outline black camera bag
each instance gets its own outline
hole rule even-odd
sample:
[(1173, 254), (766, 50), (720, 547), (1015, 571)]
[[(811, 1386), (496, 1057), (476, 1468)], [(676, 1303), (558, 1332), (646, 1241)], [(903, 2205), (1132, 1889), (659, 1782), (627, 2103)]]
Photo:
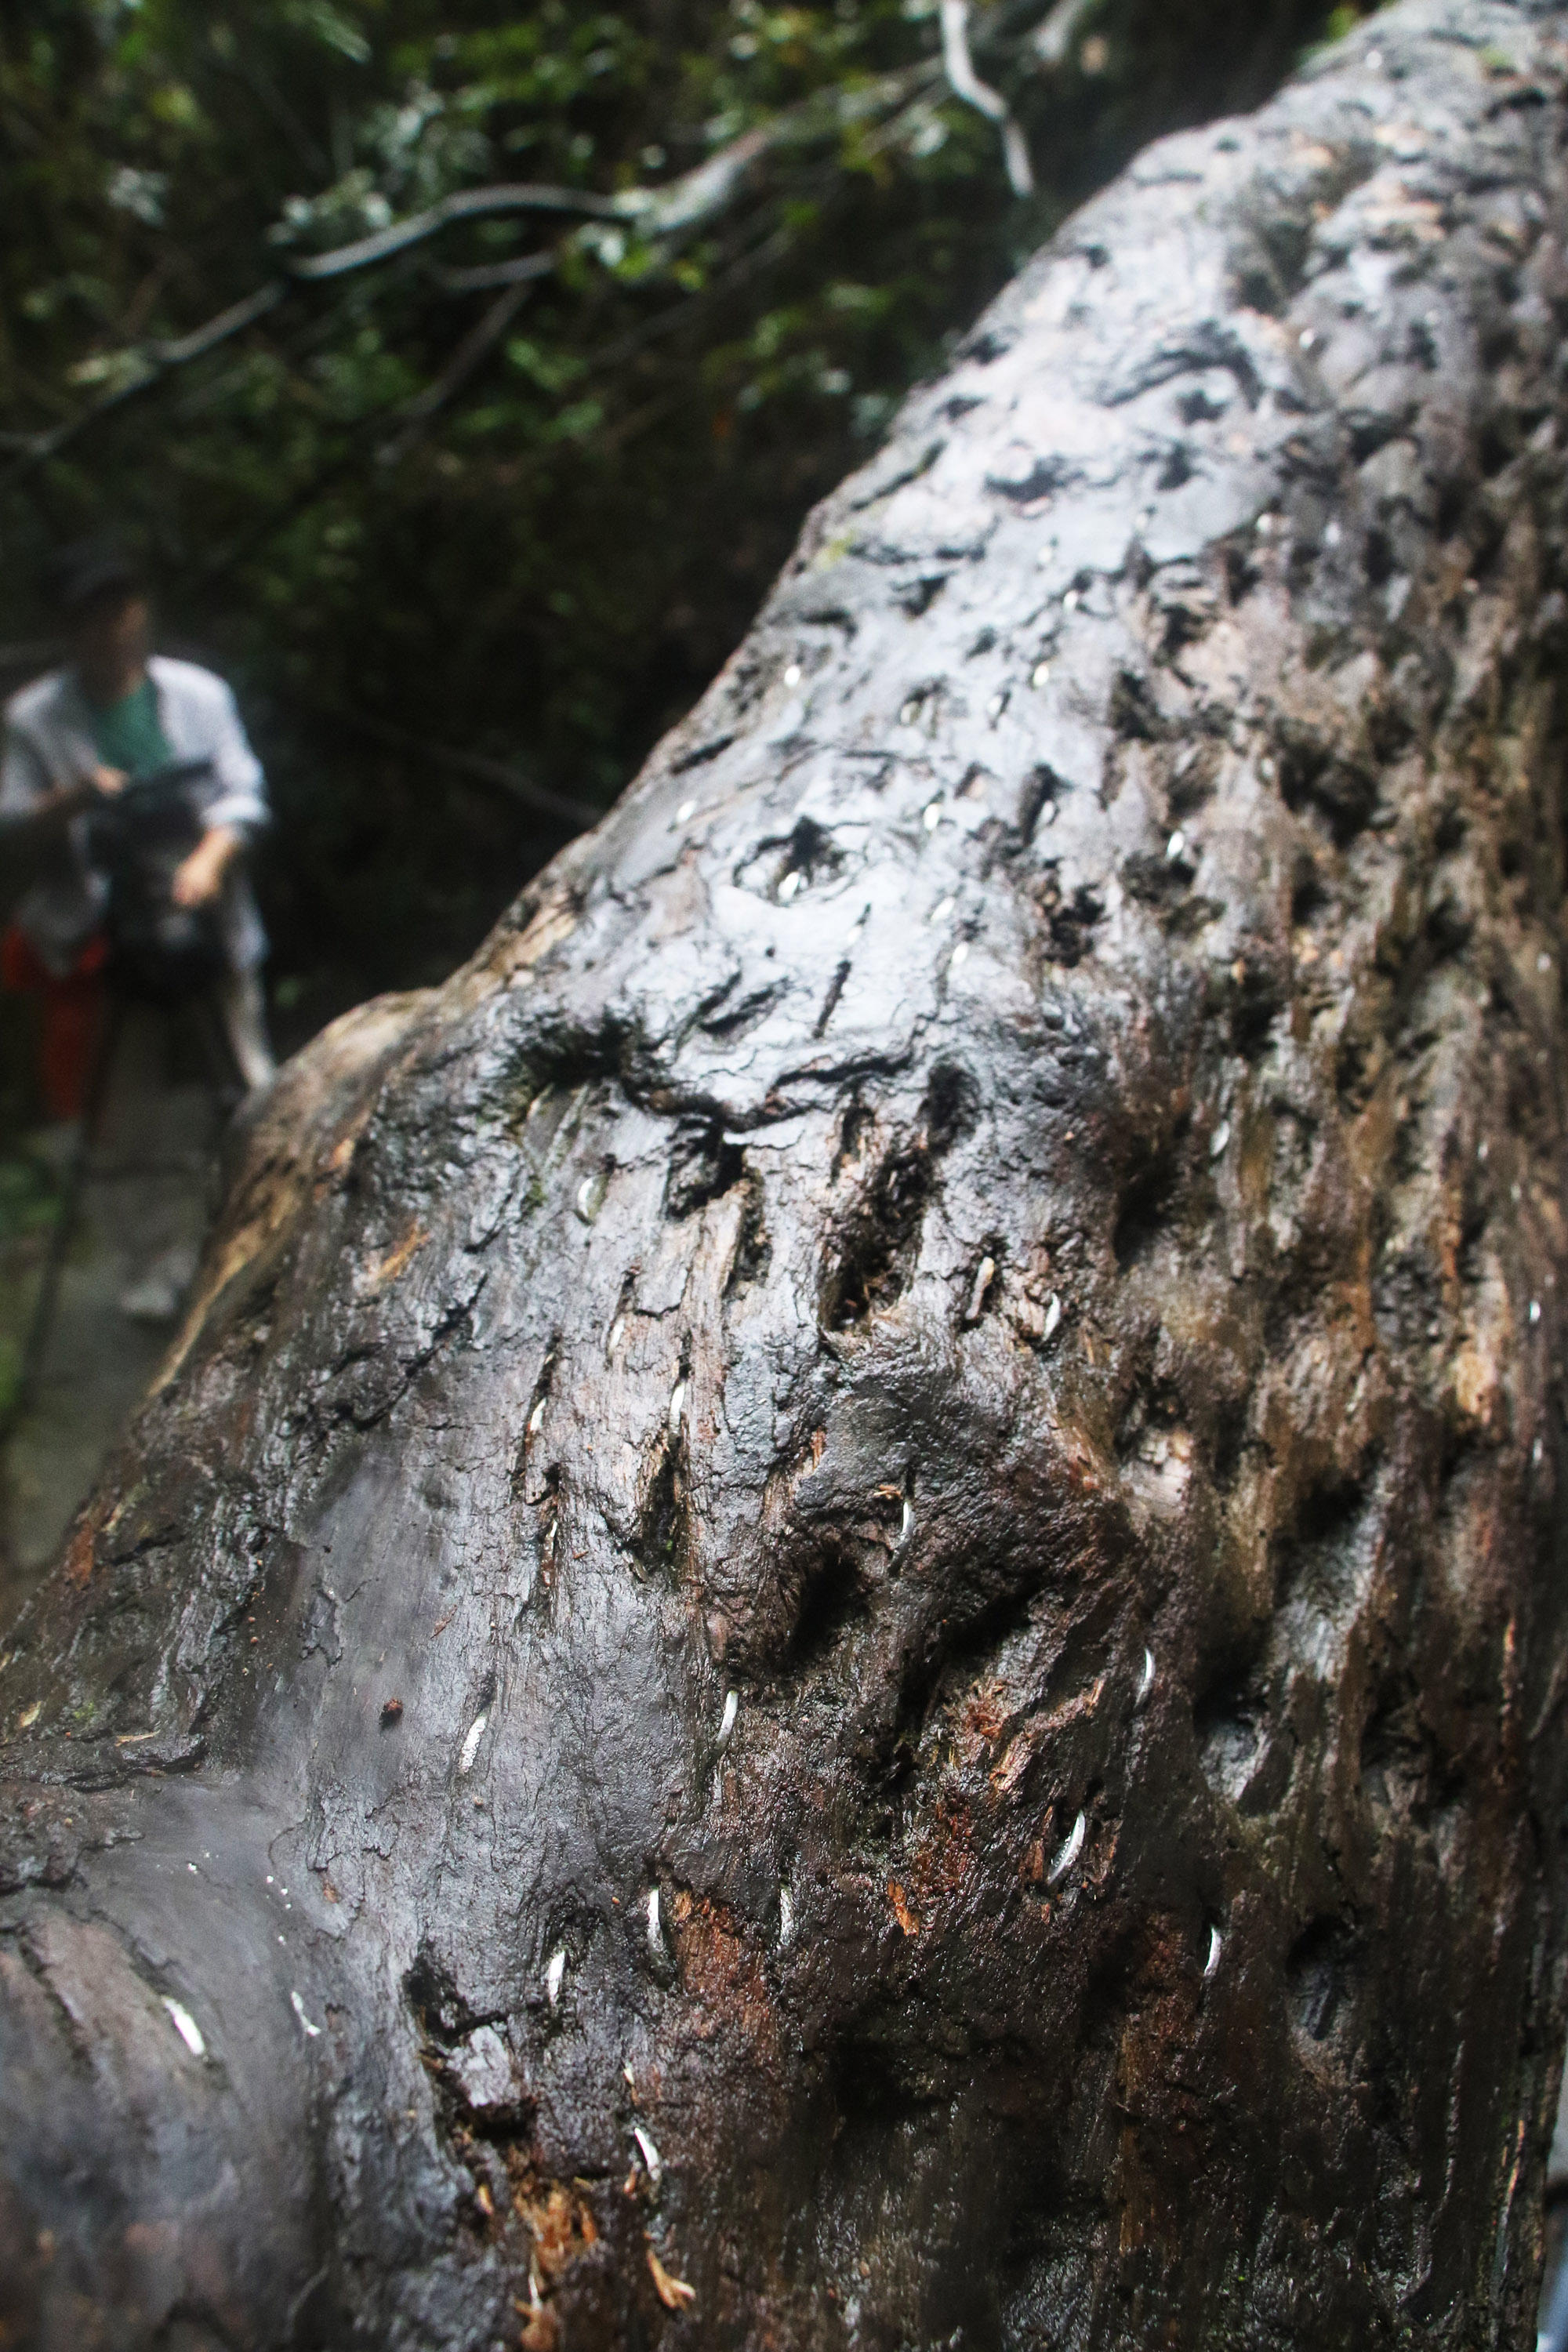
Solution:
[(205, 832), (202, 811), (214, 772), (210, 759), (174, 761), (129, 781), (119, 793), (95, 808), (91, 818), (89, 856), (110, 886), (106, 919), (112, 984), (128, 997), (167, 1006), (208, 987), (223, 970), (226, 961), (216, 904), (188, 910), (174, 904), (174, 877)]

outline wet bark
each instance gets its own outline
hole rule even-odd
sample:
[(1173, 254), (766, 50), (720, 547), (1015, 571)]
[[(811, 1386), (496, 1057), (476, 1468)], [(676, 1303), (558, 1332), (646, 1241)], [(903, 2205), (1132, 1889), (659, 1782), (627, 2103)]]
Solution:
[(1563, 2000), (1563, 1134), (1564, 81), (1568, 10), (1449, 0), (1382, 16), (1256, 120), (1161, 145), (1028, 268), (867, 470), (826, 505), (729, 670), (598, 832), (561, 859), (447, 988), (352, 1015), (288, 1070), (247, 1135), (187, 1329), (0, 1674), (0, 2301), (12, 2342), (43, 2346), (1471, 2346), (1527, 2340)]

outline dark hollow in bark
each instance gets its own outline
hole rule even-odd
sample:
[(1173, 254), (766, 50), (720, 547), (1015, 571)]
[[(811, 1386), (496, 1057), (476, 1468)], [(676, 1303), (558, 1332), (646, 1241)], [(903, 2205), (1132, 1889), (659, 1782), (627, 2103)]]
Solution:
[(1563, 2012), (1563, 1081), (1565, 10), (1442, 0), (1380, 16), (1258, 119), (1161, 145), (1025, 271), (872, 465), (822, 509), (750, 639), (600, 832), (562, 859), (447, 988), (351, 1015), (288, 1071), (246, 1140), (190, 1326), (0, 1675), (0, 2298), (10, 2342), (44, 2347), (1174, 2347), (1521, 2346), (1534, 2306), (1540, 2177)]

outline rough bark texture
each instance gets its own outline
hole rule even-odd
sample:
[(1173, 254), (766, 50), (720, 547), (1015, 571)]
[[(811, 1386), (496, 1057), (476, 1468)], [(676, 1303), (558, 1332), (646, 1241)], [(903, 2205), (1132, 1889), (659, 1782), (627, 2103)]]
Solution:
[(446, 990), (353, 1015), (289, 1070), (249, 1135), (190, 1328), (0, 1677), (0, 2296), (11, 2342), (42, 2346), (1176, 2347), (1522, 2344), (1535, 2296), (1537, 2193), (1563, 2010), (1563, 761), (1564, 10), (1437, 0), (1382, 16), (1257, 120), (1162, 145), (1029, 268), (870, 467), (823, 509), (756, 629), (688, 726)]

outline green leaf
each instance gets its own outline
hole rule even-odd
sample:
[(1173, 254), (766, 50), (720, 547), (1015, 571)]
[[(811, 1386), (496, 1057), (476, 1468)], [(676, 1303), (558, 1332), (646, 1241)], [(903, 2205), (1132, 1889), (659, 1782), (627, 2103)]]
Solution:
[(279, 11), (283, 21), (356, 65), (368, 65), (374, 55), (373, 44), (342, 10), (331, 5), (331, 0), (283, 0)]

